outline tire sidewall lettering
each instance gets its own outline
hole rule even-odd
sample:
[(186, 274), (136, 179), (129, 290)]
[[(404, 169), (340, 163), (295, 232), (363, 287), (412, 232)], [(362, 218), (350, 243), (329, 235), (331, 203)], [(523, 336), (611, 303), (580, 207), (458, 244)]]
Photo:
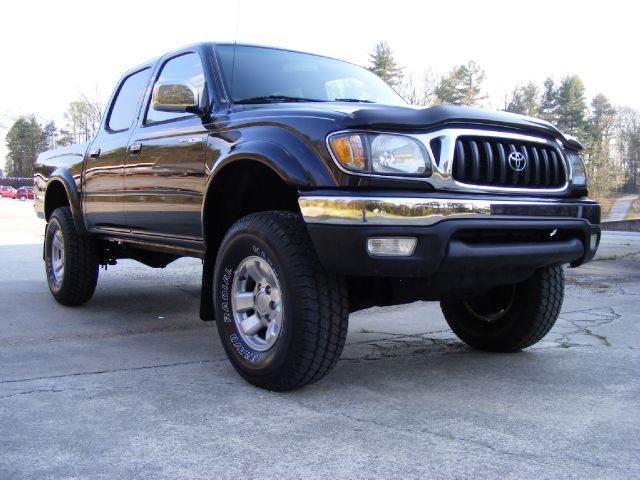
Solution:
[(283, 288), (286, 288), (276, 262), (272, 259), (272, 255), (268, 246), (251, 235), (241, 235), (231, 241), (225, 251), (220, 253), (222, 257), (214, 276), (214, 293), (216, 316), (219, 331), (228, 353), (234, 357), (235, 362), (238, 367), (249, 372), (253, 372), (258, 370), (262, 373), (266, 373), (278, 364), (283, 356), (281, 347), (283, 342), (287, 341), (288, 332), (285, 315), (281, 334), (273, 348), (263, 352), (257, 351), (248, 346), (239, 333), (234, 319), (231, 300), (233, 283), (235, 278), (237, 268), (244, 259), (251, 256), (258, 256), (266, 261), (270, 265)]

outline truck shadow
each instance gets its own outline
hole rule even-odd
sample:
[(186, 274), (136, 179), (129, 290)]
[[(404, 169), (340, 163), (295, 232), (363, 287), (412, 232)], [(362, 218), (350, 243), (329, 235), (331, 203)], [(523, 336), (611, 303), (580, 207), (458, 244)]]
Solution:
[[(179, 261), (162, 270), (152, 270), (127, 261), (101, 272), (95, 295), (88, 303), (77, 307), (65, 307), (55, 302), (47, 288), (41, 256), (41, 245), (0, 246), (0, 261), (9, 267), (20, 264), (20, 275), (2, 280), (3, 313), (0, 325), (11, 322), (11, 329), (0, 335), (0, 343), (10, 346), (46, 344), (56, 343), (55, 351), (64, 352), (66, 342), (81, 343), (87, 351), (98, 348), (106, 338), (126, 358), (128, 348), (137, 349), (129, 353), (142, 365), (151, 365), (170, 357), (172, 361), (184, 353), (191, 358), (196, 351), (198, 359), (205, 361), (224, 358), (224, 351), (219, 341), (214, 322), (202, 322), (198, 315), (200, 290), (200, 261)], [(433, 315), (434, 304), (410, 306), (420, 314), (400, 316), (416, 319), (396, 325), (391, 317), (399, 314), (401, 307), (395, 307), (383, 332), (365, 331), (362, 327), (370, 326), (368, 315), (351, 324), (344, 352), (334, 371), (318, 383), (301, 390), (308, 392), (344, 383), (365, 388), (373, 383), (411, 382), (434, 375), (438, 376), (449, 370), (448, 362), (459, 363), (462, 358), (479, 365), (523, 357), (536, 358), (529, 355), (487, 355), (471, 349), (457, 339), (440, 319), (427, 326), (423, 319)], [(246, 385), (242, 379), (232, 374), (232, 366), (224, 362), (224, 375), (231, 375), (239, 385)], [(141, 353), (139, 342), (119, 341), (117, 337), (134, 337), (146, 345)], [(119, 359), (105, 359), (106, 363), (119, 364)], [(159, 334), (163, 336), (144, 339), (139, 336)], [(377, 311), (378, 322), (382, 313), (385, 318), (387, 313)], [(217, 369), (211, 375), (220, 375)]]

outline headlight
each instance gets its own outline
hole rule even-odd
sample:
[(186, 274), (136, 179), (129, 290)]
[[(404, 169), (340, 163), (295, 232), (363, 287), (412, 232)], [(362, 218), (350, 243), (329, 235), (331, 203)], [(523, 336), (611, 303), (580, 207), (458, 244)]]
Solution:
[(587, 174), (585, 166), (583, 161), (579, 154), (573, 152), (569, 152), (568, 155), (570, 161), (571, 173), (571, 182), (573, 186), (583, 187), (587, 187)]
[(371, 173), (401, 176), (429, 176), (431, 172), (431, 165), (428, 154), (422, 144), (413, 138), (403, 135), (358, 133), (340, 133), (329, 137), (328, 143), (335, 159), (346, 169), (361, 173)]

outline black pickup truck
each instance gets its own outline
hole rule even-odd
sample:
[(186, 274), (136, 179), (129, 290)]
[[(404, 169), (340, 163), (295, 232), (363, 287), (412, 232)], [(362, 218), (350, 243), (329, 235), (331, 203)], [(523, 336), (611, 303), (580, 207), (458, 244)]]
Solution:
[(113, 265), (123, 257), (160, 269), (183, 255), (203, 259), (200, 314), (203, 320), (215, 320), (228, 357), (239, 374), (254, 385), (276, 390), (294, 389), (319, 379), (335, 366), (345, 343), (349, 313), (366, 307), (437, 299), (452, 330), (470, 346), (489, 351), (515, 351), (536, 343), (551, 329), (560, 311), (564, 291), (563, 263), (575, 267), (593, 259), (600, 237), (598, 204), (587, 198), (587, 179), (578, 141), (541, 120), (500, 112), (449, 106), (413, 109), (379, 78), (363, 68), (331, 58), (261, 46), (203, 43), (180, 49), (128, 71), (119, 82), (93, 142), (46, 152), (38, 157), (35, 177), (37, 214), (47, 221), (44, 248), (45, 275), (54, 298), (64, 305), (79, 305), (93, 296), (100, 266)]

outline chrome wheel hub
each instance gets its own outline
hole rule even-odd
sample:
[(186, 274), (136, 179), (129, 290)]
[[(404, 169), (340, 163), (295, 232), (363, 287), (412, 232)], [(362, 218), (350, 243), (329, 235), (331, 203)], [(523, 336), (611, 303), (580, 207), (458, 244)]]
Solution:
[(59, 286), (62, 282), (64, 277), (65, 257), (64, 250), (64, 239), (61, 230), (58, 229), (54, 234), (51, 247), (51, 273), (55, 284)]
[(257, 351), (266, 351), (274, 346), (282, 330), (283, 309), (280, 285), (273, 269), (262, 257), (252, 256), (242, 261), (236, 271), (232, 286), (232, 305), (234, 320), (239, 334), (248, 346)]

